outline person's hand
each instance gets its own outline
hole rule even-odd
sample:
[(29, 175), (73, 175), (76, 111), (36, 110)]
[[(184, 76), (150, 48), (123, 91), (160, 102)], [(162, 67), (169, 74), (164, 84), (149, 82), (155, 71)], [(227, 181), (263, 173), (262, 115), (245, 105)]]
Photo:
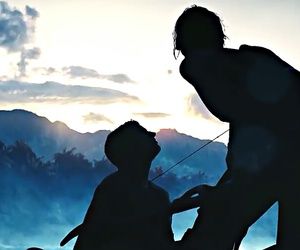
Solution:
[(199, 185), (192, 188), (183, 194), (180, 198), (191, 198), (196, 195), (200, 196), (204, 196), (206, 193), (214, 188), (213, 186), (208, 186), (210, 185), (201, 184), (203, 185)]
[(180, 197), (174, 200), (171, 205), (171, 212), (173, 213), (177, 213), (185, 211), (194, 208), (199, 207), (209, 191), (213, 189), (213, 187), (208, 185), (200, 185), (191, 189), (186, 192)]

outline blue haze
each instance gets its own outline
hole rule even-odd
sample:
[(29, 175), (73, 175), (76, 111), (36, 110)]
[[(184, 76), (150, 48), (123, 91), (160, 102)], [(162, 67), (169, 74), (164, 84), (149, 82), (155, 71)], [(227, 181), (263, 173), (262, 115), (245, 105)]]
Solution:
[[(66, 233), (81, 222), (93, 194), (94, 189), (104, 177), (116, 169), (103, 157), (103, 145), (108, 131), (99, 131), (93, 134), (81, 134), (68, 128), (65, 124), (57, 122), (53, 123), (44, 118), (23, 110), (14, 111), (0, 111), (0, 142), (0, 167), (1, 171), (0, 182), (0, 196), (1, 200), (0, 209), (0, 249), (25, 249), (31, 246), (37, 246), (46, 249), (59, 249), (59, 243)], [(171, 199), (177, 197), (190, 188), (201, 183), (215, 184), (226, 168), (225, 164), (226, 146), (218, 142), (214, 142), (167, 174), (157, 180), (157, 184), (165, 188), (169, 193)], [(165, 129), (158, 132), (157, 138), (163, 150), (153, 163), (150, 178), (172, 165), (207, 141), (197, 139), (170, 129)], [(243, 243), (244, 249), (261, 249), (270, 245), (274, 242), (276, 231), (276, 222), (277, 207), (275, 206), (249, 230), (249, 234)], [(187, 227), (191, 227), (196, 215), (196, 211), (192, 210), (173, 217), (173, 228), (176, 240), (180, 239)], [(68, 244), (64, 249), (71, 249), (74, 241)]]

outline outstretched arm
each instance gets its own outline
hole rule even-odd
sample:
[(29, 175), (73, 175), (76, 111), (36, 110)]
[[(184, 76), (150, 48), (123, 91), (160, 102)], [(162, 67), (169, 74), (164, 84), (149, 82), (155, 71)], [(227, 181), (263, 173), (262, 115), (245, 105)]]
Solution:
[(81, 224), (71, 230), (62, 240), (60, 243), (60, 245), (61, 247), (68, 243), (70, 241), (74, 238), (78, 236), (80, 233), (82, 229), (83, 225), (84, 224)]
[(191, 189), (186, 192), (180, 197), (174, 200), (171, 205), (171, 212), (172, 214), (181, 212), (198, 207), (200, 207), (201, 203), (205, 200), (205, 198), (212, 189), (213, 191), (213, 187), (208, 185), (200, 185)]

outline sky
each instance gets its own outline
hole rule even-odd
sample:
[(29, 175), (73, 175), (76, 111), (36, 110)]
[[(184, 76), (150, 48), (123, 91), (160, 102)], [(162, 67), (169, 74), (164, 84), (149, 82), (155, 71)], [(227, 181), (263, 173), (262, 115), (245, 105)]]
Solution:
[[(225, 32), (229, 39), (225, 43), (226, 47), (237, 48), (242, 44), (259, 45), (269, 48), (296, 68), (300, 70), (300, 35), (298, 31), (300, 2), (296, 0), (281, 1), (277, 0), (211, 0), (207, 1), (159, 0), (138, 1), (130, 0), (87, 0), (59, 1), (16, 0), (1, 2), (0, 27), (0, 89), (1, 109), (9, 110), (16, 109), (24, 109), (32, 111), (53, 121), (59, 120), (66, 123), (71, 128), (81, 132), (92, 132), (102, 129), (113, 129), (128, 120), (135, 119), (147, 128), (156, 131), (162, 128), (174, 128), (181, 132), (203, 139), (213, 138), (227, 129), (228, 124), (221, 122), (207, 111), (193, 88), (180, 75), (178, 71), (182, 56), (175, 60), (172, 54), (173, 45), (172, 33), (176, 19), (185, 8), (195, 4), (203, 6), (217, 13), (223, 21)], [(228, 134), (217, 140), (227, 142)]]
[[(228, 128), (228, 124), (220, 122), (207, 111), (193, 89), (180, 75), (178, 69), (183, 56), (175, 60), (172, 53), (173, 46), (172, 33), (176, 20), (185, 8), (195, 4), (205, 7), (217, 13), (223, 21), (227, 38), (225, 46), (229, 48), (237, 48), (242, 44), (263, 46), (270, 49), (298, 70), (300, 69), (300, 43), (299, 22), (300, 0), (207, 0), (200, 1), (178, 0), (67, 0), (63, 1), (59, 0), (13, 0), (0, 2), (0, 105), (2, 110), (25, 109), (46, 117), (53, 122), (57, 120), (64, 122), (71, 128), (81, 132), (92, 132), (102, 129), (113, 129), (128, 120), (135, 119), (148, 129), (156, 131), (162, 128), (174, 128), (178, 131), (203, 139), (214, 138)], [(223, 136), (220, 140), (226, 143), (229, 137)]]

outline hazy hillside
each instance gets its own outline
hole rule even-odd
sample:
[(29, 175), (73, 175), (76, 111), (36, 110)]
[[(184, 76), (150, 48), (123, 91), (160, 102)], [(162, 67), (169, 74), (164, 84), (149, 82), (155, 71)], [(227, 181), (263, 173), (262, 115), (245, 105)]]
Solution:
[[(109, 131), (104, 130), (93, 133), (80, 133), (71, 129), (62, 122), (50, 122), (47, 118), (38, 116), (34, 113), (23, 110), (15, 110), (11, 111), (0, 111), (0, 141), (3, 141), (6, 145), (12, 144), (17, 140), (21, 140), (28, 144), (38, 156), (44, 156), (47, 160), (51, 159), (55, 153), (60, 152), (64, 149), (70, 149), (75, 147), (77, 152), (83, 153), (88, 160), (101, 159), (104, 155), (103, 148), (106, 137)], [(175, 130), (169, 129), (161, 129), (157, 135), (157, 139), (162, 148), (161, 152), (153, 164), (153, 166), (160, 166), (164, 169), (170, 166), (207, 142), (184, 134), (179, 133)], [(200, 171), (205, 173), (211, 181), (218, 179), (225, 169), (225, 160), (226, 148), (223, 143), (213, 142), (190, 159), (186, 161), (176, 169), (177, 174), (184, 175), (194, 174)]]
[[(64, 124), (60, 122), (51, 123), (48, 119), (38, 116), (33, 113), (21, 110), (0, 111), (0, 197), (2, 201), (0, 205), (0, 249), (8, 249), (23, 250), (30, 246), (38, 246), (48, 250), (60, 249), (58, 246), (59, 242), (65, 234), (82, 220), (96, 186), (105, 176), (115, 170), (111, 163), (102, 158), (103, 154), (103, 144), (109, 131), (82, 134), (70, 129)], [(157, 180), (156, 183), (167, 190), (171, 199), (178, 196), (193, 186), (204, 183), (214, 184), (225, 169), (226, 146), (222, 143), (214, 142)], [(162, 149), (158, 157), (153, 163), (150, 178), (155, 176), (207, 142), (178, 132), (171, 129), (161, 129), (156, 136)], [(246, 241), (251, 245), (254, 241), (265, 244), (274, 240), (276, 220), (276, 206), (252, 229), (250, 235)], [(195, 217), (195, 210), (181, 215), (174, 216), (173, 231), (178, 240), (188, 226), (191, 226)], [(72, 249), (71, 243), (63, 249)], [(77, 151), (71, 150), (75, 146)]]
[(0, 111), (0, 140), (7, 144), (12, 144), (17, 140), (22, 140), (28, 144), (35, 151), (38, 156), (43, 156), (47, 159), (50, 159), (54, 153), (58, 152), (66, 148), (68, 149), (76, 147), (78, 152), (84, 153), (89, 159), (101, 159), (103, 156), (103, 152), (99, 149), (103, 148), (103, 143), (109, 131), (100, 131), (93, 133), (80, 133), (71, 129), (61, 122), (50, 122), (47, 118), (38, 116), (34, 113), (23, 110), (14, 110), (12, 111)]
[[(193, 174), (201, 172), (205, 174), (208, 179), (210, 183), (217, 181), (222, 174), (226, 168), (225, 162), (225, 158), (227, 150), (226, 146), (222, 143), (216, 142), (212, 142), (200, 151), (179, 165), (176, 169), (176, 174), (180, 176), (184, 176)], [(209, 141), (205, 140), (201, 140), (197, 138), (180, 133), (175, 130), (171, 129), (161, 129), (157, 134), (157, 138), (162, 149), (156, 160), (154, 162), (153, 166), (161, 165), (164, 168), (171, 166), (203, 145)]]

